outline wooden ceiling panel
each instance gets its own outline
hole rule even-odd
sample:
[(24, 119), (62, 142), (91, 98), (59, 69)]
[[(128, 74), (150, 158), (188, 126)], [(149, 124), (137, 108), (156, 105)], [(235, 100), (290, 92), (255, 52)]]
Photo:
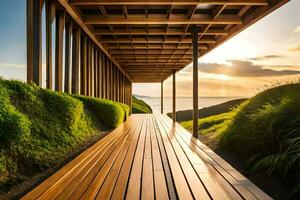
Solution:
[(123, 70), (129, 74), (133, 82), (157, 82), (169, 77), (173, 72), (182, 69), (192, 61), (192, 50), (190, 29), (193, 24), (200, 28), (199, 37), (199, 54), (202, 56), (265, 16), (290, 0), (181, 0), (146, 0), (148, 1), (137, 0), (58, 0), (64, 6), (79, 11), (80, 15), (77, 20), (82, 23), (82, 26), (89, 27), (91, 33), (105, 51)]

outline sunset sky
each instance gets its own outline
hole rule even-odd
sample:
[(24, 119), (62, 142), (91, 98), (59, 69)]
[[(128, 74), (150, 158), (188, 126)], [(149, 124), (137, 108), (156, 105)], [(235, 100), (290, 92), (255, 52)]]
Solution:
[[(292, 81), (297, 80), (300, 75), (300, 0), (293, 0), (252, 26), (203, 57), (199, 59), (199, 96), (251, 96), (266, 87), (277, 82)], [(26, 81), (26, 33), (25, 0), (0, 0), (0, 76)], [(186, 68), (177, 73), (177, 96), (192, 96), (192, 77), (191, 66), (187, 66)], [(160, 96), (160, 84), (133, 84), (133, 94), (152, 96)], [(165, 96), (171, 96), (171, 79), (169, 78), (165, 83)], [(10, 11), (13, 4), (14, 12)]]

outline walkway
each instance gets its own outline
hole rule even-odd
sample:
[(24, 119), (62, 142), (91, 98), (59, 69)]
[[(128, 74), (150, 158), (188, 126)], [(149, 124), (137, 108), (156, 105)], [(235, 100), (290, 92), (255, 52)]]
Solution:
[(128, 199), (197, 199), (217, 199), (221, 200), (230, 199), (272, 199), (202, 143), (191, 137), (190, 133), (176, 123), (175, 127), (167, 116), (158, 114), (146, 114), (144, 115), (133, 115), (122, 125), (80, 155), (23, 197), (23, 199)]

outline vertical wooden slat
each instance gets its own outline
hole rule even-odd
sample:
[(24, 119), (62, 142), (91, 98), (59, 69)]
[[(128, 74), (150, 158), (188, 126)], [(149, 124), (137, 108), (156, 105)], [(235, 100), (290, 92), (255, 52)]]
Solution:
[(116, 92), (116, 88), (115, 90), (116, 86), (116, 80), (115, 71), (115, 67), (112, 63), (112, 92), (113, 96), (112, 94), (112, 100), (115, 101), (116, 101), (116, 93), (115, 95)]
[(81, 48), (81, 72), (80, 76), (81, 78), (81, 84), (80, 93), (83, 95), (87, 95), (87, 84), (86, 86), (87, 80), (86, 81), (87, 73), (87, 44), (87, 40), (86, 36), (84, 36), (82, 37)]
[(95, 97), (99, 97), (98, 92), (98, 61), (97, 56), (98, 52), (96, 48), (94, 50), (94, 95)]
[(98, 92), (99, 98), (102, 98), (102, 61), (101, 52), (100, 50), (97, 57), (98, 61)]
[(55, 15), (55, 5), (53, 1), (54, 0), (46, 0), (46, 8), (45, 6), (46, 14), (46, 88), (52, 90), (53, 86), (52, 66), (52, 25)]
[(198, 82), (198, 41), (198, 31), (196, 27), (194, 25), (192, 33), (193, 52), (193, 137), (198, 138), (198, 128), (199, 130), (198, 123)]
[(62, 83), (63, 83), (62, 79), (63, 73), (63, 34), (65, 22), (65, 12), (63, 11), (57, 11), (56, 14), (56, 33), (55, 52), (55, 90), (61, 92), (62, 90)]
[(110, 84), (109, 86), (110, 80), (110, 69), (109, 60), (106, 56), (106, 98), (109, 99), (110, 99)]
[(80, 57), (81, 51), (80, 53), (81, 48), (80, 43), (81, 45), (81, 30), (80, 28), (76, 28), (73, 30), (72, 53), (72, 93), (75, 94), (79, 94), (79, 88), (80, 88), (79, 84), (80, 66)]
[(90, 96), (90, 49), (91, 47), (90, 42), (88, 39), (87, 46), (87, 69), (86, 78), (87, 90), (86, 95), (89, 96)]
[(65, 63), (64, 80), (64, 92), (69, 93), (70, 93), (70, 81), (71, 63), (71, 47), (72, 29), (72, 22), (66, 22), (65, 25)]
[(176, 78), (175, 69), (172, 76), (173, 80), (172, 85), (172, 112), (173, 122), (176, 122)]
[(43, 6), (43, 1), (29, 0), (27, 0), (27, 6), (26, 4), (27, 14), (27, 82), (32, 81), (41, 87), (42, 83), (42, 39), (41, 34), (42, 36), (41, 19), (41, 10)]
[(107, 70), (106, 63), (106, 59), (104, 54), (102, 54), (102, 58), (103, 70), (103, 75), (102, 73), (103, 81), (103, 89), (102, 87), (103, 91), (103, 98), (107, 99), (105, 98), (107, 98), (106, 92), (107, 88), (106, 89), (107, 85), (106, 86), (107, 78)]
[(116, 101), (120, 102), (119, 95), (119, 71), (117, 68), (116, 73)]
[(94, 46), (95, 45), (91, 44), (90, 55), (90, 96), (93, 97), (94, 97)]
[(163, 97), (164, 99), (163, 90), (163, 81), (161, 81), (161, 114), (163, 114), (163, 104), (164, 100)]

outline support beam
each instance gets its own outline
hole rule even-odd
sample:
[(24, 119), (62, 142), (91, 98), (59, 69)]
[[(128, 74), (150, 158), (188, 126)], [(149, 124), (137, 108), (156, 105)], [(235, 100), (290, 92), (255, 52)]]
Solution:
[(46, 88), (52, 90), (53, 86), (52, 63), (52, 25), (55, 15), (55, 5), (53, 1), (54, 0), (46, 0), (46, 8), (45, 6), (46, 12)]
[(176, 122), (176, 72), (174, 69), (172, 77), (173, 80), (172, 85), (172, 114), (173, 122)]
[(192, 31), (193, 43), (193, 137), (198, 138), (198, 97), (198, 57), (198, 33), (199, 31), (197, 27), (195, 26), (194, 26)]
[(26, 12), (27, 16), (27, 80), (28, 82), (32, 81), (36, 84), (40, 86), (42, 86), (42, 35), (41, 12), (43, 5), (43, 1), (29, 0), (27, 0)]
[(64, 80), (64, 92), (66, 93), (70, 93), (70, 82), (71, 64), (71, 45), (72, 31), (73, 27), (72, 26), (72, 22), (67, 22), (65, 25), (65, 63)]
[(164, 17), (147, 17), (149, 18), (134, 16), (135, 17), (126, 18), (126, 20), (123, 16), (110, 18), (97, 15), (90, 15), (85, 18), (84, 21), (85, 24), (94, 24), (105, 25), (109, 24), (114, 25), (155, 25), (159, 24), (159, 25), (163, 24), (167, 25), (190, 24), (226, 24), (224, 25), (233, 24), (242, 24), (242, 20), (240, 16), (232, 15), (221, 15), (216, 19), (211, 19), (210, 15), (198, 15), (192, 16), (194, 17), (190, 19), (186, 19), (186, 16), (183, 16), (171, 15), (169, 20)]
[(96, 0), (72, 0), (70, 1), (72, 5), (140, 5), (171, 5), (176, 5), (180, 6), (185, 5), (194, 5), (198, 6), (205, 5), (203, 6), (210, 5), (268, 5), (268, 1), (266, 0), (200, 0), (202, 1), (196, 0), (151, 0), (147, 1), (137, 0), (129, 0), (125, 1), (121, 0), (100, 0), (102, 1)]
[(82, 49), (80, 43), (81, 45), (81, 32), (80, 28), (77, 28), (73, 30), (73, 34), (72, 49), (72, 93), (75, 94), (79, 94), (80, 86), (79, 87), (80, 81), (79, 81), (80, 79), (80, 56), (82, 52), (79, 51)]
[(161, 81), (161, 114), (163, 114), (163, 107), (164, 97), (163, 93), (164, 95), (163, 90), (163, 81)]
[(64, 11), (57, 11), (56, 14), (56, 33), (55, 52), (55, 90), (59, 92), (62, 92), (62, 87), (63, 79), (62, 81), (63, 75), (63, 34), (65, 23), (65, 15)]

